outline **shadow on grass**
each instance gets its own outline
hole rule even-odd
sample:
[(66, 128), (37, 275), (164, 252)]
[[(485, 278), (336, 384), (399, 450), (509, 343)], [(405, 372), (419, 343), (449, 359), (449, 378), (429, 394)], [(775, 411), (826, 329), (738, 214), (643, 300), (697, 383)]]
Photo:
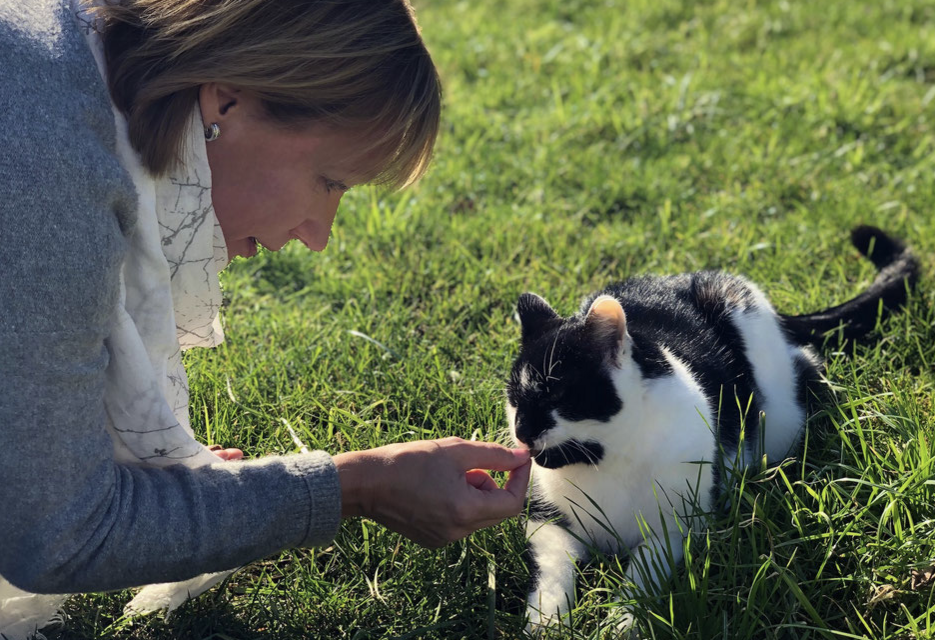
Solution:
[[(247, 620), (242, 609), (238, 610), (220, 598), (213, 598), (209, 595), (190, 601), (178, 609), (167, 620), (164, 616), (154, 615), (128, 620), (120, 616), (123, 603), (130, 599), (119, 594), (97, 594), (78, 598), (85, 601), (81, 606), (81, 610), (87, 610), (87, 599), (95, 600), (98, 615), (93, 619), (82, 616), (71, 617), (67, 615), (78, 604), (74, 601), (66, 606), (66, 628), (50, 628), (44, 631), (48, 640), (82, 640), (116, 638), (131, 640), (151, 640), (167, 638), (182, 640), (249, 640), (314, 637), (314, 631), (307, 629), (289, 628), (284, 624), (277, 624), (275, 629), (264, 625), (264, 621), (276, 620), (276, 612), (267, 610), (260, 604)], [(113, 621), (109, 626), (105, 621)]]

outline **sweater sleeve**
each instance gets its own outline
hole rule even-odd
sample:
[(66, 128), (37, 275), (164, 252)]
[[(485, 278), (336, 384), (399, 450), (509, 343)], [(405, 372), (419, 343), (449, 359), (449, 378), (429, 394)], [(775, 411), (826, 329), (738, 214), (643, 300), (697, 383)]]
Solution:
[(249, 462), (222, 462), (193, 470), (181, 465), (158, 469), (115, 465), (110, 440), (103, 428), (101, 377), (106, 358), (96, 341), (79, 334), (44, 337), (5, 333), (0, 336), (0, 361), (7, 389), (0, 413), (0, 468), (3, 472), (0, 494), (0, 573), (15, 585), (32, 592), (53, 593), (108, 590), (148, 583), (178, 581), (202, 573), (232, 568), (288, 547), (322, 544), (334, 537), (340, 518), (340, 490), (331, 457), (323, 453), (271, 457)]
[(180, 466), (157, 469), (116, 465), (105, 425), (103, 394), (108, 355), (104, 343), (113, 319), (126, 236), (134, 231), (136, 197), (131, 180), (116, 160), (111, 106), (91, 55), (60, 1), (0, 4), (0, 161), (0, 574), (18, 587), (37, 593), (97, 591), (186, 579), (198, 574), (233, 568), (288, 547), (323, 544), (335, 535), (340, 519), (340, 486), (331, 458), (323, 452), (242, 462), (222, 462), (193, 470)]

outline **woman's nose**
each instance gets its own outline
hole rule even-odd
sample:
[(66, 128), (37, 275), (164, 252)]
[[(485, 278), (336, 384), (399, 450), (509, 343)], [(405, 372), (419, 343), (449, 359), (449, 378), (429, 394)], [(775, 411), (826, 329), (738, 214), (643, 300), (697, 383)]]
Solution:
[(340, 201), (340, 195), (333, 199), (329, 199), (328, 203), (308, 220), (304, 222), (293, 230), (294, 235), (312, 251), (321, 251), (325, 249), (328, 243), (332, 226)]

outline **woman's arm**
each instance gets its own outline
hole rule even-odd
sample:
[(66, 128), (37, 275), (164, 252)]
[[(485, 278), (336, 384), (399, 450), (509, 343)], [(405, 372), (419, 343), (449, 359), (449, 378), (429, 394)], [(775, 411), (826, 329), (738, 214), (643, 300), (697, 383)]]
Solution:
[(290, 546), (321, 544), (333, 537), (341, 518), (337, 471), (326, 453), (281, 457), (254, 462), (222, 462), (203, 469), (147, 469), (116, 465), (105, 421), (103, 394), (108, 355), (104, 347), (117, 299), (125, 236), (134, 232), (136, 196), (132, 183), (116, 159), (113, 113), (93, 60), (78, 30), (44, 28), (44, 19), (54, 26), (59, 4), (37, 5), (10, 30), (1, 12), (0, 16), (0, 129), (3, 139), (0, 149), (0, 573), (17, 586), (36, 592), (94, 591), (187, 578), (196, 574), (230, 568)]
[[(323, 453), (271, 458), (253, 462), (224, 462), (194, 470), (179, 465), (161, 470), (115, 465), (110, 437), (104, 429), (103, 374), (107, 361), (100, 332), (91, 327), (84, 331), (48, 333), (9, 329), (11, 324), (30, 326), (24, 304), (6, 305), (0, 335), (0, 360), (4, 389), (0, 407), (0, 573), (16, 585), (34, 592), (98, 591), (187, 578), (200, 573), (231, 568), (291, 546), (325, 544), (335, 533), (339, 522), (340, 498), (337, 474), (329, 456)], [(86, 315), (71, 309), (60, 296), (61, 311), (69, 318)]]

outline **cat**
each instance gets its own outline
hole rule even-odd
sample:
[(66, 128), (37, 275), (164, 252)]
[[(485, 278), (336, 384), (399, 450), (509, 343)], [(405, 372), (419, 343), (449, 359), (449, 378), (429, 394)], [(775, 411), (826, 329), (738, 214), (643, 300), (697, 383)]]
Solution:
[[(521, 325), (521, 346), (508, 379), (506, 410), (510, 432), (517, 446), (529, 448), (534, 459), (533, 483), (526, 526), (533, 579), (527, 603), (529, 632), (557, 622), (574, 600), (576, 562), (587, 560), (589, 547), (608, 553), (630, 552), (626, 578), (638, 588), (663, 585), (683, 555), (684, 524), (694, 505), (707, 513), (732, 472), (766, 459), (775, 464), (794, 453), (803, 433), (808, 401), (821, 386), (822, 362), (816, 350), (830, 331), (837, 330), (844, 339), (856, 340), (875, 328), (880, 305), (887, 312), (902, 306), (918, 275), (918, 262), (904, 244), (875, 227), (860, 226), (850, 234), (854, 246), (877, 266), (878, 274), (868, 289), (848, 302), (817, 313), (795, 316), (777, 314), (761, 290), (743, 277), (711, 270), (672, 276), (639, 276), (610, 286), (586, 298), (578, 314), (564, 319), (540, 296), (524, 292), (516, 306)], [(632, 611), (623, 609), (616, 627), (622, 632), (633, 625)]]

